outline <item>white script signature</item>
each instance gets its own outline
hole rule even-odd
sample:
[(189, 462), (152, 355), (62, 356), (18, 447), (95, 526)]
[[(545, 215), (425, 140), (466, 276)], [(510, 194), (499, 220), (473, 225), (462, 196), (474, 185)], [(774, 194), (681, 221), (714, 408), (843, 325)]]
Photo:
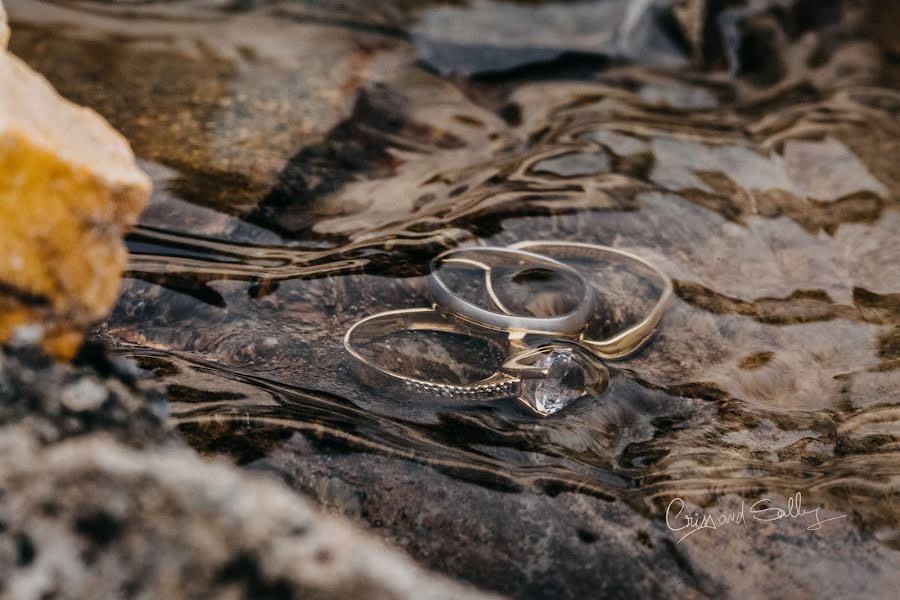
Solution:
[(717, 529), (731, 525), (740, 525), (747, 526), (747, 512), (755, 521), (775, 521), (787, 518), (795, 519), (808, 516), (814, 520), (806, 529), (810, 531), (820, 530), (825, 522), (846, 518), (847, 515), (840, 515), (822, 519), (819, 514), (821, 507), (807, 509), (802, 506), (802, 492), (798, 492), (788, 500), (785, 508), (774, 505), (773, 501), (767, 498), (757, 500), (745, 511), (745, 504), (742, 500), (740, 511), (717, 514), (702, 512), (685, 513), (685, 500), (675, 497), (668, 505), (666, 511), (666, 525), (672, 531), (682, 533), (676, 543), (679, 543), (691, 535), (703, 529)]

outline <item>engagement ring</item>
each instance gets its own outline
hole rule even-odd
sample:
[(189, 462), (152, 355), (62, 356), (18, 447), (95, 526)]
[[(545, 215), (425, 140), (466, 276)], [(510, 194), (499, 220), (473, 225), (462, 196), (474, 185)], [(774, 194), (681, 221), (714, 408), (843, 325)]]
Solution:
[[(496, 400), (514, 397), (538, 414), (546, 416), (556, 412), (575, 400), (589, 394), (600, 395), (608, 385), (609, 377), (607, 368), (587, 350), (574, 344), (550, 342), (530, 347), (521, 346), (521, 341), (507, 338), (489, 330), (478, 330), (463, 326), (432, 309), (422, 308), (384, 312), (367, 317), (353, 325), (345, 334), (344, 344), (353, 372), (367, 385), (381, 389), (387, 386), (418, 398), (424, 393), (451, 399), (471, 400)], [(425, 378), (419, 373), (399, 373), (361, 350), (367, 345), (396, 333), (409, 331), (427, 331), (457, 334), (477, 338), (500, 349), (509, 358), (491, 375), (478, 381), (454, 383), (439, 383)]]

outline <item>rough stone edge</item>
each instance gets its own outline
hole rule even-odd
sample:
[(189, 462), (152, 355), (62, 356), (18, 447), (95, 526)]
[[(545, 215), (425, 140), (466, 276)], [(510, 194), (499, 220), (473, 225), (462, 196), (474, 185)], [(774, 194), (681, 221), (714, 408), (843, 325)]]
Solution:
[[(241, 540), (240, 546), (223, 548), (223, 553), (259, 555), (265, 580), (286, 583), (293, 598), (313, 593), (316, 598), (339, 598), (362, 593), (364, 597), (425, 599), (484, 598), (494, 597), (421, 568), (404, 555), (333, 516), (324, 515), (308, 501), (266, 476), (245, 473), (225, 462), (202, 460), (191, 449), (180, 447), (145, 450), (131, 449), (102, 434), (71, 439), (42, 448), (18, 426), (0, 433), (0, 484), (14, 496), (47, 485), (63, 490), (72, 485), (90, 487), (93, 473), (126, 487), (149, 481), (166, 493), (180, 499), (182, 509), (204, 507), (207, 511), (195, 517), (209, 524), (210, 531), (221, 529)], [(57, 572), (73, 578), (62, 586), (70, 590), (93, 587), (89, 579), (98, 575), (86, 570), (81, 577), (60, 566), (70, 559), (64, 555), (56, 558)], [(30, 587), (28, 573), (19, 573), (20, 579), (13, 573), (7, 581), (7, 590)], [(85, 492), (83, 510), (92, 510), (90, 492)], [(138, 525), (148, 529), (155, 525), (152, 521)], [(15, 503), (23, 507), (21, 496)], [(77, 565), (78, 557), (69, 557)]]
[[(138, 165), (129, 141), (102, 116), (92, 109), (80, 106), (63, 97), (44, 76), (30, 68), (25, 62), (8, 52), (8, 44), (11, 33), (6, 9), (0, 0), (0, 61), (4, 62), (12, 81), (3, 84), (26, 90), (35, 103), (22, 124), (30, 142), (58, 156), (61, 161), (90, 173), (112, 191), (118, 217), (128, 229), (133, 226), (150, 197), (151, 179)], [(0, 121), (0, 129), (11, 126)], [(84, 147), (91, 147), (92, 152), (84, 152)], [(28, 119), (34, 113), (41, 117)], [(10, 93), (15, 91), (13, 87), (9, 87)]]
[[(221, 459), (206, 460), (175, 437), (161, 390), (139, 380), (140, 373), (131, 363), (108, 355), (98, 344), (87, 344), (73, 363), (55, 363), (34, 344), (0, 346), (0, 582), (0, 597), (39, 598), (48, 593), (61, 593), (62, 597), (106, 596), (119, 594), (123, 585), (133, 585), (136, 596), (176, 598), (231, 594), (243, 586), (245, 597), (266, 588), (282, 597), (349, 598), (487, 598), (475, 589), (417, 565), (411, 558), (337, 516), (324, 513), (313, 502), (267, 474), (247, 472)], [(79, 519), (92, 515), (109, 515), (92, 537), (79, 529)]]
[[(0, 99), (0, 105), (5, 106), (8, 101), (10, 109), (16, 110), (16, 94), (27, 93), (30, 104), (27, 114), (14, 114), (19, 118), (13, 123), (0, 121), (0, 132), (15, 124), (20, 129), (14, 130), (26, 135), (29, 143), (49, 152), (73, 168), (89, 173), (113, 192), (115, 202), (125, 204), (115, 208), (120, 216), (129, 216), (125, 226), (131, 226), (149, 198), (151, 183), (149, 176), (139, 168), (129, 142), (100, 115), (94, 110), (79, 106), (61, 96), (44, 76), (31, 69), (25, 62), (7, 51), (0, 49), (0, 67), (10, 79), (5, 85), (10, 96), (7, 100)], [(0, 24), (0, 38), (4, 34)], [(89, 146), (93, 152), (84, 152)]]

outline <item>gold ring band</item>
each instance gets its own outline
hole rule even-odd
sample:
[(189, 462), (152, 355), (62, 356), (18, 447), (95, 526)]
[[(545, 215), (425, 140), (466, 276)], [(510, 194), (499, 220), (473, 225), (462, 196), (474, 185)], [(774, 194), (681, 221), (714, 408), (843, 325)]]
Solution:
[(673, 282), (667, 275), (647, 260), (630, 252), (601, 245), (573, 242), (543, 241), (524, 241), (510, 245), (511, 248), (526, 250), (540, 254), (555, 249), (563, 252), (550, 254), (551, 258), (559, 259), (582, 257), (597, 253), (614, 255), (628, 259), (650, 269), (660, 280), (663, 284), (660, 296), (647, 316), (638, 323), (608, 338), (600, 340), (588, 339), (584, 331), (578, 336), (579, 342), (600, 358), (608, 360), (625, 358), (640, 349), (650, 338), (655, 331), (673, 294)]

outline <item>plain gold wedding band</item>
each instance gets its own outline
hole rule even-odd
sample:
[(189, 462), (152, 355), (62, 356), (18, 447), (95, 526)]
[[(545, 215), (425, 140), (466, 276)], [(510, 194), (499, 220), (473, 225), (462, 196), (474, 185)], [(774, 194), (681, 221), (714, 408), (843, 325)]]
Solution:
[(673, 282), (665, 273), (644, 258), (630, 252), (600, 245), (572, 242), (548, 241), (523, 241), (511, 245), (512, 248), (545, 254), (557, 260), (584, 257), (593, 254), (607, 254), (625, 258), (649, 268), (661, 280), (663, 287), (659, 298), (647, 316), (638, 323), (608, 338), (600, 340), (587, 339), (585, 331), (580, 334), (579, 342), (600, 358), (609, 360), (625, 358), (640, 349), (654, 333), (673, 294)]

